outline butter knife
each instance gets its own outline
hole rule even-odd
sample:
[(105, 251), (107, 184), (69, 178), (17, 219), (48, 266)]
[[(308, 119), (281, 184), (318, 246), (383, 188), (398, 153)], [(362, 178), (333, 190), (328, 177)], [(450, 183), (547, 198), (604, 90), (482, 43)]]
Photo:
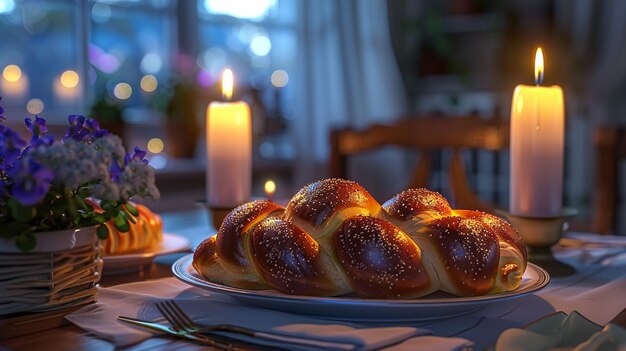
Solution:
[(169, 327), (157, 323), (149, 322), (129, 317), (119, 316), (118, 319), (127, 323), (131, 324), (172, 336), (194, 342), (203, 345), (211, 346), (221, 350), (238, 351), (246, 351), (243, 349), (230, 344), (221, 342), (210, 338), (204, 335), (195, 335), (182, 331), (177, 331)]

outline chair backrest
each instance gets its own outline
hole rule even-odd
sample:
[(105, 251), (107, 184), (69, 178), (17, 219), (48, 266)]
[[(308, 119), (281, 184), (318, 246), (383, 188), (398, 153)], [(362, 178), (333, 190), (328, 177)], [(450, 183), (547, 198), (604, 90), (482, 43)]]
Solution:
[(620, 184), (619, 167), (620, 162), (626, 160), (626, 129), (613, 127), (599, 127), (595, 130), (594, 137), (594, 142), (596, 154), (596, 182), (593, 211), (592, 216), (592, 231), (601, 234), (615, 233), (618, 218), (617, 214), (619, 207), (620, 200), (619, 198)]
[(409, 187), (427, 187), (431, 169), (431, 151), (447, 149), (453, 150), (448, 171), (450, 179), (450, 186), (457, 205), (466, 208), (493, 212), (494, 206), (480, 200), (473, 190), (469, 187), (461, 150), (466, 149), (481, 149), (493, 151), (501, 150), (509, 147), (509, 126), (508, 122), (495, 119), (486, 120), (475, 116), (447, 116), (443, 117), (433, 116), (417, 116), (402, 119), (393, 124), (383, 125), (373, 125), (364, 130), (355, 130), (349, 129), (335, 130), (331, 132), (331, 176), (347, 178), (346, 165), (349, 156), (377, 149), (386, 146), (395, 146), (410, 149), (419, 150), (421, 155), (420, 160), (411, 178)]

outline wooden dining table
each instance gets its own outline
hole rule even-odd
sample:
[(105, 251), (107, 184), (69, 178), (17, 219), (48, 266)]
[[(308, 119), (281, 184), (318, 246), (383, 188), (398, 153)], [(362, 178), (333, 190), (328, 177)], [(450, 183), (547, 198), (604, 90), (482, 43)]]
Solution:
[[(592, 321), (601, 324), (607, 323), (626, 307), (626, 300), (615, 296), (626, 296), (626, 269), (618, 268), (603, 268), (603, 264), (620, 255), (613, 253), (604, 260), (601, 256), (595, 257), (589, 252), (579, 250), (591, 250), (582, 245), (577, 245), (577, 240), (568, 240), (562, 248), (562, 257), (568, 258), (577, 253), (577, 259), (589, 261), (580, 263), (581, 272), (572, 277), (553, 279), (548, 286), (544, 295), (538, 294), (551, 311), (563, 310), (568, 313), (575, 309), (587, 314)], [(0, 350), (93, 350), (97, 351), (112, 350), (116, 348), (114, 344), (98, 337), (66, 321), (64, 325), (30, 334), (11, 337), (0, 340)], [(524, 308), (519, 306), (504, 316), (475, 318), (476, 322), (457, 335), (472, 340), (482, 333), (491, 333), (490, 337), (482, 341), (477, 341), (477, 350), (489, 346), (481, 343), (493, 343), (503, 329), (509, 327), (522, 326), (532, 320), (545, 315), (546, 311), (533, 313), (532, 308)], [(193, 248), (203, 240), (216, 232), (207, 213), (201, 209), (191, 211), (164, 213), (164, 232), (186, 237), (191, 241)], [(119, 286), (126, 283), (159, 279), (172, 276), (171, 264), (189, 252), (168, 255), (155, 258), (152, 262), (135, 270), (119, 274), (107, 274), (106, 267), (99, 286), (106, 287)], [(209, 350), (213, 348), (163, 336), (156, 336), (122, 349), (135, 351), (142, 350)], [(252, 350), (260, 350), (268, 348), (242, 344), (243, 347)], [(622, 254), (626, 257), (626, 239)], [(620, 265), (626, 268), (626, 258)], [(439, 332), (433, 326), (435, 335)], [(593, 291), (599, 291), (594, 296)]]

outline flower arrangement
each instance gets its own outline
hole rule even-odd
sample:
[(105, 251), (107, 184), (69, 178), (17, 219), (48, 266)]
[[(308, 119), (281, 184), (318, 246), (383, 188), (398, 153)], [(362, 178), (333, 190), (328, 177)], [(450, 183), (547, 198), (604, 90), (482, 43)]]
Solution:
[(104, 223), (113, 219), (116, 227), (122, 232), (129, 231), (129, 222), (134, 222), (138, 212), (128, 199), (135, 196), (158, 199), (159, 192), (154, 183), (154, 170), (144, 158), (146, 153), (135, 146), (133, 154), (127, 153), (120, 138), (99, 127), (95, 120), (79, 115), (69, 115), (69, 128), (61, 140), (55, 142), (54, 137), (47, 134), (46, 120), (39, 117), (25, 119), (25, 123), (32, 136), (28, 142), (22, 139), (17, 132), (5, 125), (4, 110), (0, 104), (0, 237), (14, 239), (17, 247), (25, 251), (33, 249), (37, 243), (33, 232), (79, 228), (96, 224), (98, 236), (105, 240), (109, 233)]

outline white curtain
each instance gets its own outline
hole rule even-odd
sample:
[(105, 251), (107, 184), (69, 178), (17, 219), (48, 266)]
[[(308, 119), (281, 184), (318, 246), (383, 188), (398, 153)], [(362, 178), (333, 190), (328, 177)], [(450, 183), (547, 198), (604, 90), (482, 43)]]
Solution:
[[(387, 13), (387, 4), (385, 0), (319, 0), (315, 1), (303, 1), (300, 46), (302, 70), (298, 79), (302, 84), (297, 105), (303, 108), (296, 114), (295, 137), (299, 155), (296, 182), (298, 186), (327, 176), (329, 150), (329, 132), (334, 127), (364, 127), (370, 124), (388, 122), (408, 112), (408, 103), (392, 48)], [(386, 150), (382, 153), (359, 159), (350, 172), (350, 177), (362, 183), (380, 201), (403, 186), (402, 182), (408, 179), (406, 168), (403, 164), (403, 156), (398, 150)]]
[(626, 124), (626, 100), (624, 96), (626, 92), (626, 22), (623, 18), (626, 14), (626, 1), (620, 0), (605, 0), (601, 1), (591, 0), (562, 0), (557, 3), (561, 27), (570, 36), (569, 40), (573, 45), (572, 50), (578, 61), (587, 63), (583, 70), (575, 73), (583, 78), (584, 85), (581, 98), (590, 115), (595, 123), (616, 124)]
[[(583, 217), (592, 208), (587, 203), (589, 198), (594, 201), (594, 179), (596, 175), (595, 162), (595, 151), (592, 146), (594, 128), (599, 125), (626, 125), (626, 48), (626, 0), (558, 0), (556, 4), (556, 18), (560, 29), (567, 37), (572, 46), (571, 50), (574, 60), (583, 64), (577, 66), (577, 71), (572, 73), (581, 82), (581, 89), (567, 92), (566, 101), (568, 124), (568, 133), (566, 137), (569, 141), (570, 149), (567, 155), (569, 166), (565, 173), (576, 176), (565, 177), (567, 191), (573, 198), (588, 199), (582, 204), (573, 204), (583, 210)], [(626, 206), (621, 206), (622, 215), (618, 214), (621, 219), (616, 232), (620, 233), (626, 231)], [(624, 195), (624, 188), (619, 190)]]

